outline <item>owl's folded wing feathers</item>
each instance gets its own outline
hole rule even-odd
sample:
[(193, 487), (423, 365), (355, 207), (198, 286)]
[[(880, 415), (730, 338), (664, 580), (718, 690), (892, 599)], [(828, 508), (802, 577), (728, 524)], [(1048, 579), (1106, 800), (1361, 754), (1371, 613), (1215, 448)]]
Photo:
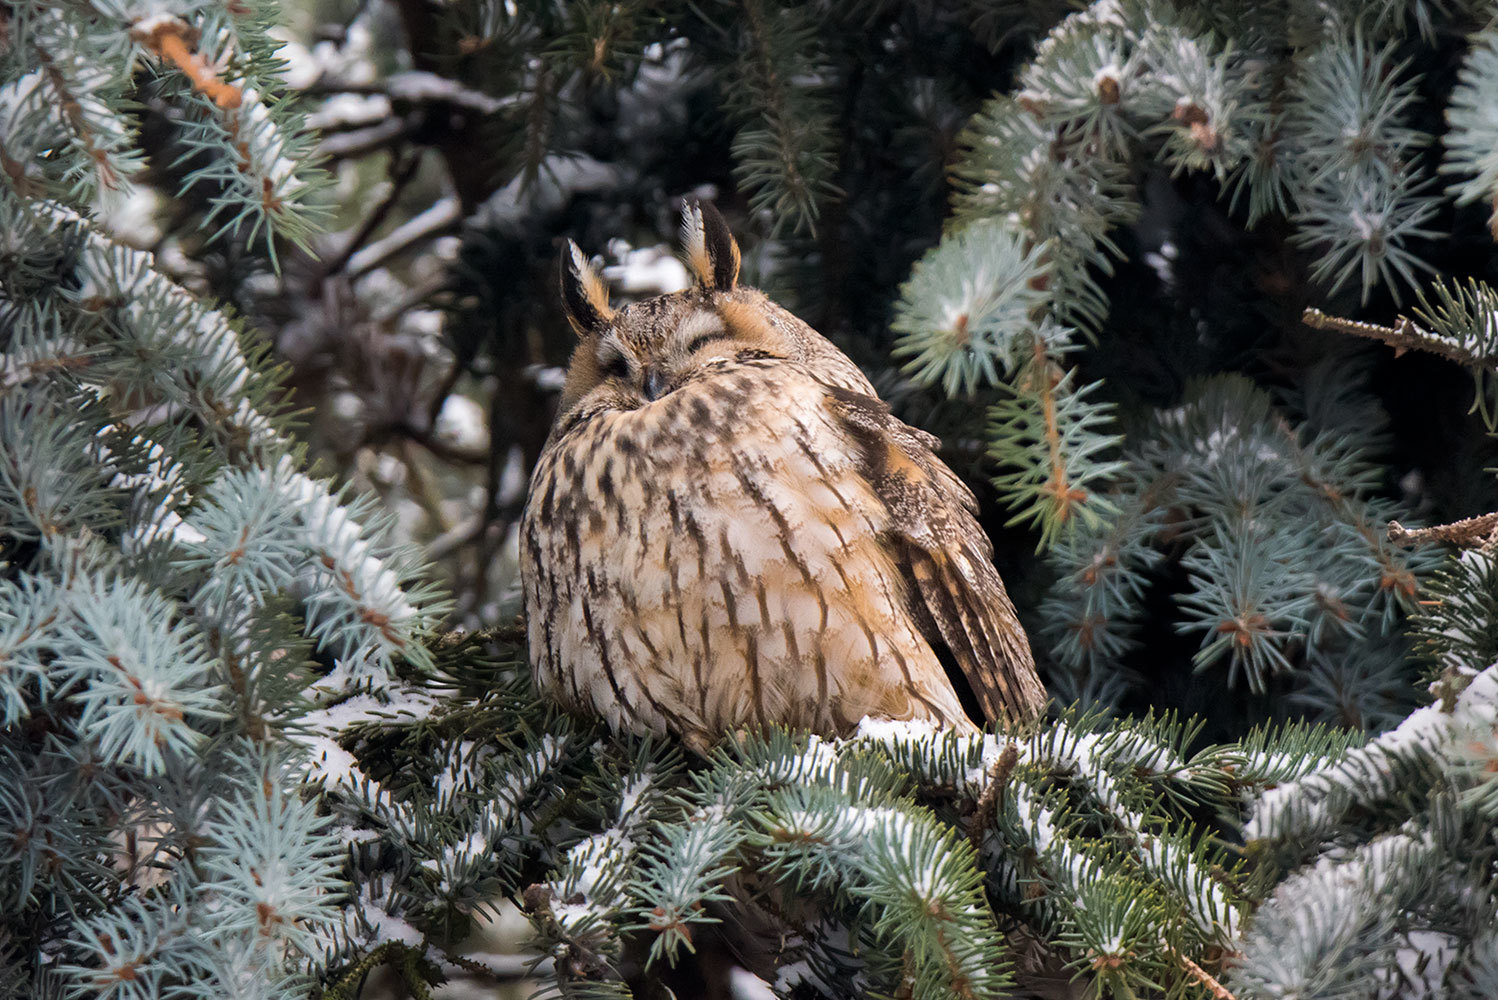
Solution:
[(912, 585), (911, 602), (934, 648), (944, 645), (959, 665), (989, 720), (1023, 721), (1038, 715), (1046, 696), (1036, 674), (1029, 645), (998, 572), (991, 563), (992, 546), (974, 516), (978, 504), (971, 490), (933, 453), (938, 439), (903, 423), (876, 397), (836, 387), (827, 387), (828, 401), (864, 458), (866, 478), (890, 514), (891, 543)]

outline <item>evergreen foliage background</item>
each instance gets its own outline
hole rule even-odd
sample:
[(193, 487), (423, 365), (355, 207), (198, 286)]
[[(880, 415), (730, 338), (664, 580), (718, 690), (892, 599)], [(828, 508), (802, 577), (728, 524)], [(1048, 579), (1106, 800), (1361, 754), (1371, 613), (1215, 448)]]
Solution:
[[(724, 943), (779, 996), (1498, 996), (1494, 823), (1498, 816), (1498, 585), (1493, 448), (1498, 192), (1498, 9), (1487, 3), (858, 2), (133, 2), (18, 0), (0, 9), (0, 992), (19, 997), (348, 997), (461, 982), (492, 994), (526, 979), (568, 996), (693, 996), (721, 982)], [(617, 295), (650, 295), (685, 283), (671, 243), (683, 198), (713, 197), (744, 243), (746, 280), (764, 287), (860, 361), (904, 418), (943, 436), (945, 459), (975, 485), (1057, 708), (1041, 725), (967, 740), (871, 721), (849, 742), (777, 732), (729, 740), (706, 762), (664, 742), (614, 737), (537, 702), (524, 668), (511, 538), (572, 341), (553, 296), (561, 237), (602, 255)], [(509, 899), (534, 928), (523, 956), (493, 954), (473, 935)]]

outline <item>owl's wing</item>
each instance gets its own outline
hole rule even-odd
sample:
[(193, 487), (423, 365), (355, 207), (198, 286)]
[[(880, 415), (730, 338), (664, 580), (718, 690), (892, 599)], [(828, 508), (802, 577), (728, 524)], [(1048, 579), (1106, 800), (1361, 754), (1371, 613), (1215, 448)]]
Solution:
[(912, 586), (912, 605), (935, 649), (944, 644), (962, 670), (989, 720), (1023, 721), (1038, 715), (1046, 695), (1036, 673), (1029, 645), (1001, 579), (993, 565), (991, 544), (974, 516), (977, 506), (973, 493), (934, 453), (939, 440), (900, 421), (879, 398), (829, 385), (827, 398), (861, 454), (864, 475), (889, 512), (892, 544)]

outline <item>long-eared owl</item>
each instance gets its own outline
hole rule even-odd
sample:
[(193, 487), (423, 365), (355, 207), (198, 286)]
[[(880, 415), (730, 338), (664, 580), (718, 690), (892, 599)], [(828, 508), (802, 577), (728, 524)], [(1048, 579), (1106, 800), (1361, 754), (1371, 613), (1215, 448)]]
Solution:
[(937, 439), (896, 419), (857, 366), (829, 341), (756, 290), (737, 285), (741, 253), (721, 216), (707, 203), (686, 209), (683, 235), (694, 287), (612, 310), (605, 287), (574, 243), (562, 255), (564, 308), (580, 340), (569, 366), (555, 425), (534, 472), (520, 530), (521, 565), (533, 671), (541, 689), (570, 708), (602, 715), (614, 728), (675, 733), (702, 749), (728, 732), (779, 724), (834, 735), (848, 735), (864, 717), (927, 721), (969, 732), (974, 728), (948, 675), (961, 675), (988, 718), (1019, 721), (1036, 715), (1045, 700), (1025, 636), (991, 558), (991, 545), (974, 517), (975, 496), (936, 455)]

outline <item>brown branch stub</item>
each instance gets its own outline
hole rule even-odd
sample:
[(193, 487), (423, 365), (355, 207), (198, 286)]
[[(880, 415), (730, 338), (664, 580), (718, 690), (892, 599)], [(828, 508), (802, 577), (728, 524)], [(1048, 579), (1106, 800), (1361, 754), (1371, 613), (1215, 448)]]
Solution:
[(1117, 75), (1109, 72), (1103, 72), (1096, 79), (1096, 90), (1100, 103), (1110, 106), (1119, 104), (1121, 98), (1121, 85)]
[(986, 783), (979, 797), (969, 830), (970, 839), (976, 853), (981, 853), (983, 834), (996, 812), (1005, 786), (1018, 760), (1018, 751), (1014, 742), (1007, 742), (999, 756), (988, 770)]
[(131, 38), (159, 57), (175, 66), (190, 79), (194, 87), (222, 110), (233, 110), (239, 108), (244, 97), (240, 87), (223, 81), (203, 57), (195, 51), (199, 32), (180, 18), (170, 15), (158, 15), (138, 20), (130, 29)]
[(42, 184), (33, 177), (28, 176), (26, 164), (7, 155), (4, 150), (0, 150), (0, 169), (10, 181), (13, 187), (24, 197), (41, 197), (44, 189)]
[(1221, 145), (1221, 137), (1211, 120), (1209, 113), (1193, 100), (1183, 97), (1177, 103), (1171, 114), (1173, 120), (1185, 126), (1193, 142), (1204, 152), (1210, 154), (1215, 153)]
[(1468, 367), (1498, 368), (1498, 360), (1478, 357), (1450, 342), (1437, 337), (1422, 329), (1405, 316), (1398, 317), (1397, 326), (1391, 327), (1333, 316), (1315, 308), (1307, 308), (1302, 315), (1302, 322), (1313, 329), (1326, 330), (1363, 337), (1381, 342), (1393, 348), (1397, 357), (1410, 350), (1416, 350), (1435, 355)]
[(1412, 545), (1432, 542), (1449, 544), (1464, 548), (1490, 548), (1498, 543), (1498, 511), (1445, 524), (1415, 529), (1406, 528), (1397, 521), (1391, 521), (1387, 529), (1388, 539), (1395, 544)]
[(520, 907), (523, 912), (531, 916), (544, 917), (551, 914), (551, 904), (555, 895), (549, 884), (543, 883), (533, 883), (525, 888), (522, 893)]

